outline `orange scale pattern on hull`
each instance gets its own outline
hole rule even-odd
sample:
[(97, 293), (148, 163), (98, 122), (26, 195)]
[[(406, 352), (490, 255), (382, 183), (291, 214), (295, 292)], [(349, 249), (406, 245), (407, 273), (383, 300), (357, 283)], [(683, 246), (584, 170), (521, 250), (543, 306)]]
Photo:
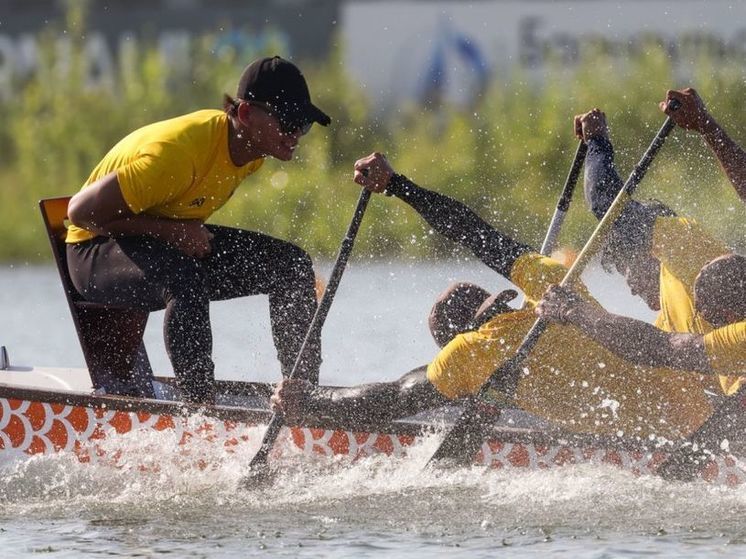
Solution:
[[(183, 457), (191, 457), (190, 442), (197, 441), (221, 445), (228, 454), (233, 453), (237, 447), (254, 442), (248, 430), (255, 425), (234, 421), (206, 420), (196, 423), (191, 419), (138, 411), (129, 412), (69, 405), (0, 398), (0, 450), (21, 451), (30, 454), (50, 454), (61, 451), (73, 451), (81, 462), (102, 462), (116, 466), (123, 454), (123, 449), (103, 451), (99, 443), (114, 436), (130, 433), (174, 431), (179, 437)], [(569, 444), (539, 444), (490, 440), (483, 443), (474, 463), (494, 468), (541, 470), (582, 463), (597, 463), (614, 465), (638, 475), (651, 475), (665, 458), (665, 453), (574, 446)], [(416, 442), (416, 436), (291, 427), (290, 440), (306, 456), (348, 456), (352, 461), (376, 454), (404, 457), (407, 448)], [(716, 456), (706, 465), (701, 475), (702, 480), (726, 486), (738, 486), (746, 483), (746, 474), (731, 456)], [(202, 457), (194, 456), (189, 464), (203, 469), (211, 467)], [(154, 471), (156, 465), (142, 465), (145, 471)]]

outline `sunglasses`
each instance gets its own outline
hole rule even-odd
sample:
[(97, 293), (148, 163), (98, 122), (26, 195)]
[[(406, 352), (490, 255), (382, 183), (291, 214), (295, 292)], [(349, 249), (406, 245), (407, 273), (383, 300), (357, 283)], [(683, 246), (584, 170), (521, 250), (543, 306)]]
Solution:
[(273, 110), (271, 106), (266, 103), (257, 101), (247, 100), (246, 102), (261, 109), (270, 116), (277, 118), (280, 126), (280, 131), (286, 135), (291, 135), (299, 132), (301, 136), (307, 134), (310, 130), (314, 122), (305, 118), (297, 119), (289, 118)]

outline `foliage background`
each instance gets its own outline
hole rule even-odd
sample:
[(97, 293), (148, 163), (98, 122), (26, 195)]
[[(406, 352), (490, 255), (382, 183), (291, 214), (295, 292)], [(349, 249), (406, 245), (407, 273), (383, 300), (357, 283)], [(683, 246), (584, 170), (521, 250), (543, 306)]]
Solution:
[[(262, 231), (297, 242), (317, 258), (334, 256), (359, 192), (351, 180), (352, 162), (374, 150), (384, 151), (397, 170), (421, 184), (463, 200), (489, 221), (537, 247), (541, 242), (577, 144), (572, 133), (572, 116), (596, 106), (607, 112), (621, 176), (626, 177), (664, 120), (656, 105), (668, 88), (688, 85), (677, 82), (666, 54), (652, 43), (636, 58), (621, 65), (601, 52), (584, 52), (584, 64), (571, 75), (559, 68), (540, 82), (516, 71), (507, 79), (494, 83), (472, 108), (405, 106), (380, 116), (369, 98), (343, 70), (341, 47), (324, 62), (300, 61), (316, 103), (334, 117), (330, 128), (317, 127), (304, 139), (293, 163), (267, 162), (261, 172), (247, 180), (213, 221)], [(0, 259), (7, 261), (34, 261), (48, 258), (48, 249), (37, 207), (37, 199), (75, 193), (106, 150), (131, 130), (148, 123), (203, 108), (220, 108), (222, 93), (233, 92), (237, 77), (247, 61), (228, 51), (213, 52), (213, 37), (205, 35), (195, 47), (192, 82), (175, 84), (154, 48), (135, 49), (124, 58), (113, 90), (87, 87), (81, 47), (73, 41), (71, 64), (63, 76), (52, 56), (52, 29), (40, 38), (50, 46), (38, 75), (18, 87), (19, 95), (0, 103), (0, 208)], [(638, 191), (638, 197), (656, 197), (672, 205), (680, 213), (698, 218), (735, 247), (743, 249), (744, 208), (700, 138), (680, 130), (673, 134)], [(378, 196), (370, 205), (356, 249), (358, 258), (466, 256), (431, 233), (420, 219), (400, 201)], [(742, 68), (702, 59), (690, 62), (691, 79), (717, 117), (738, 141), (744, 144), (746, 86)], [(594, 225), (578, 191), (561, 238), (565, 245), (580, 247)], [(84, 14), (71, 12), (67, 24), (73, 37), (84, 35)]]

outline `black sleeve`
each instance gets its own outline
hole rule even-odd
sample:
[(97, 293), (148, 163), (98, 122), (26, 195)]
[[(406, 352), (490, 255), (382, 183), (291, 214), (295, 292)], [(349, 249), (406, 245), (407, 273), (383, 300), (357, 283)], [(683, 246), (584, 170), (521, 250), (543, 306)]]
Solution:
[(594, 215), (600, 220), (608, 209), (623, 186), (623, 182), (617, 173), (614, 163), (614, 153), (612, 144), (608, 138), (592, 138), (587, 142), (588, 148), (585, 164), (585, 183), (584, 187), (586, 201)]
[(420, 187), (402, 175), (394, 175), (386, 189), (386, 193), (400, 198), (412, 207), (433, 229), (447, 238), (468, 248), (485, 264), (508, 279), (514, 262), (522, 254), (536, 251), (532, 247), (518, 242), (496, 230), (483, 220), (464, 204), (444, 195)]
[(427, 378), (427, 366), (422, 366), (409, 372), (396, 381), (372, 383), (348, 387), (316, 387), (304, 407), (307, 415), (319, 418), (327, 418), (346, 423), (353, 422), (371, 424), (384, 424), (393, 420), (411, 416), (426, 410), (433, 409), (448, 404), (449, 400), (439, 393)]

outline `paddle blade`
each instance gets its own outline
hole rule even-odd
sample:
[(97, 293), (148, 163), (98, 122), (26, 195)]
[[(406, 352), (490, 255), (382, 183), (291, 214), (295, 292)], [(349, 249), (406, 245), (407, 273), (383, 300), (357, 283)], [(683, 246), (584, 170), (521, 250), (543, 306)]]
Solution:
[(460, 467), (472, 465), (487, 435), (490, 426), (499, 418), (500, 412), (494, 408), (489, 408), (489, 411), (476, 402), (472, 401), (466, 407), (456, 423), (448, 433), (435, 453), (430, 459), (428, 464), (440, 467)]
[(284, 419), (281, 413), (275, 413), (272, 417), (264, 434), (261, 446), (250, 462), (247, 475), (238, 483), (241, 488), (253, 488), (258, 485), (269, 485), (274, 481), (275, 473), (269, 464), (269, 455), (280, 432), (284, 424)]
[(274, 484), (277, 476), (277, 470), (269, 465), (269, 461), (263, 460), (249, 466), (249, 470), (247, 474), (240, 479), (239, 484), (239, 489), (248, 490), (253, 490), (265, 488)]

